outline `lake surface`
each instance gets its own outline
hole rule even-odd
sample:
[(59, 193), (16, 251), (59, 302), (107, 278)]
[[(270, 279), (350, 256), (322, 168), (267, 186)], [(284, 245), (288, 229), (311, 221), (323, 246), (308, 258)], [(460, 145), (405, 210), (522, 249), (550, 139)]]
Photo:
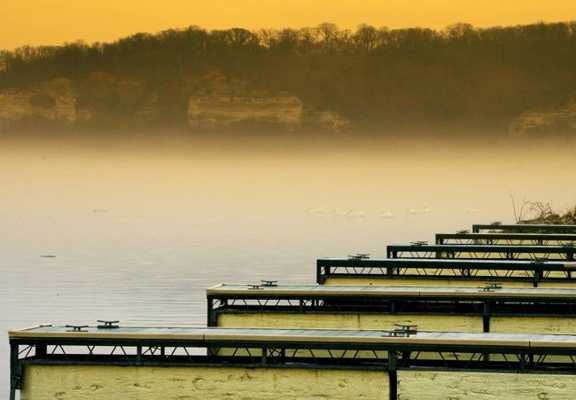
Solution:
[(549, 201), (560, 211), (576, 203), (574, 176), (576, 165), (575, 147), (570, 143), (542, 144), (493, 143), (489, 145), (457, 144), (432, 141), (392, 141), (386, 144), (367, 141), (353, 145), (269, 143), (265, 146), (208, 144), (176, 139), (142, 145), (136, 141), (119, 144), (74, 142), (0, 141), (0, 255), (0, 396), (9, 390), (7, 330), (42, 323), (93, 323), (98, 319), (118, 319), (127, 324), (205, 324), (204, 288), (222, 282), (248, 283), (273, 278), (285, 282), (314, 282), (316, 257), (341, 256), (365, 251), (375, 257), (385, 257), (385, 244), (419, 240), (433, 240), (433, 233), (467, 229), (473, 222), (514, 221), (510, 198)]

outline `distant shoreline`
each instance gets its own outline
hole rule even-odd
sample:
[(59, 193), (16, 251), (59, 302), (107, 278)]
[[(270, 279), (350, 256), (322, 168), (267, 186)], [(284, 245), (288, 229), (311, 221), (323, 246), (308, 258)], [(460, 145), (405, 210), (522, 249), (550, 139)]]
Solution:
[(196, 27), (150, 34), (136, 34), (111, 43), (86, 44), (76, 43), (50, 47), (28, 47), (0, 53), (0, 131), (63, 129), (70, 127), (82, 130), (109, 130), (184, 129), (197, 132), (271, 131), (292, 134), (316, 132), (344, 133), (453, 130), (465, 136), (479, 132), (500, 132), (519, 137), (557, 135), (576, 136), (576, 51), (576, 21), (504, 27), (478, 28), (460, 22), (440, 31), (422, 28), (393, 29), (362, 25), (352, 32), (327, 23), (312, 28), (254, 31), (239, 28), (209, 31)]

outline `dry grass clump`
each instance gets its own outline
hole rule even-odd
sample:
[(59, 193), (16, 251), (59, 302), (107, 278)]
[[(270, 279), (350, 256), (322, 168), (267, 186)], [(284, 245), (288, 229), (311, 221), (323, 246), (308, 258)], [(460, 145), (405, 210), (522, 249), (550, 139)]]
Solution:
[(551, 203), (538, 201), (524, 201), (522, 205), (517, 210), (515, 206), (514, 207), (515, 216), (518, 223), (525, 224), (576, 224), (576, 206), (568, 210), (561, 215), (553, 210)]

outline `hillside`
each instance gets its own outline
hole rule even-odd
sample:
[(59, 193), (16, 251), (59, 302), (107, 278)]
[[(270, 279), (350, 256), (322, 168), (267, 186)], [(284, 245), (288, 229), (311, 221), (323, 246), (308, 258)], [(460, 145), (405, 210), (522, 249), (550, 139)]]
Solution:
[(573, 102), (576, 97), (576, 22), (476, 29), (468, 24), (457, 24), (440, 31), (417, 28), (394, 30), (363, 25), (353, 32), (325, 23), (315, 28), (251, 31), (240, 29), (209, 31), (196, 27), (153, 34), (137, 34), (112, 43), (74, 43), (52, 47), (27, 47), (0, 53), (0, 130), (8, 131), (50, 127), (61, 129), (68, 127), (137, 129), (168, 126), (195, 131), (253, 129), (278, 129), (290, 132), (308, 131), (390, 131), (422, 129), (442, 129), (460, 132), (489, 131), (518, 135), (559, 133), (576, 134)]

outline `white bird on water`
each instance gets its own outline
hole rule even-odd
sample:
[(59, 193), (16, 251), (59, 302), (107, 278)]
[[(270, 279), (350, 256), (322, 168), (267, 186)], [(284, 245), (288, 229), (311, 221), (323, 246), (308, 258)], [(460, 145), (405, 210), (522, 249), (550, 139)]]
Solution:
[(331, 214), (332, 213), (331, 210), (325, 208), (319, 207), (321, 208), (317, 208), (307, 209), (308, 213), (321, 216), (326, 216)]
[(426, 206), (423, 208), (412, 208), (408, 210), (408, 213), (411, 215), (426, 215), (431, 213), (430, 207)]
[(366, 217), (366, 213), (365, 212), (361, 210), (351, 209), (352, 210), (348, 210), (348, 212), (346, 216), (351, 219), (362, 219)]
[(377, 216), (382, 219), (391, 219), (395, 218), (395, 216), (390, 210), (386, 209), (385, 210), (381, 210), (383, 211)]

